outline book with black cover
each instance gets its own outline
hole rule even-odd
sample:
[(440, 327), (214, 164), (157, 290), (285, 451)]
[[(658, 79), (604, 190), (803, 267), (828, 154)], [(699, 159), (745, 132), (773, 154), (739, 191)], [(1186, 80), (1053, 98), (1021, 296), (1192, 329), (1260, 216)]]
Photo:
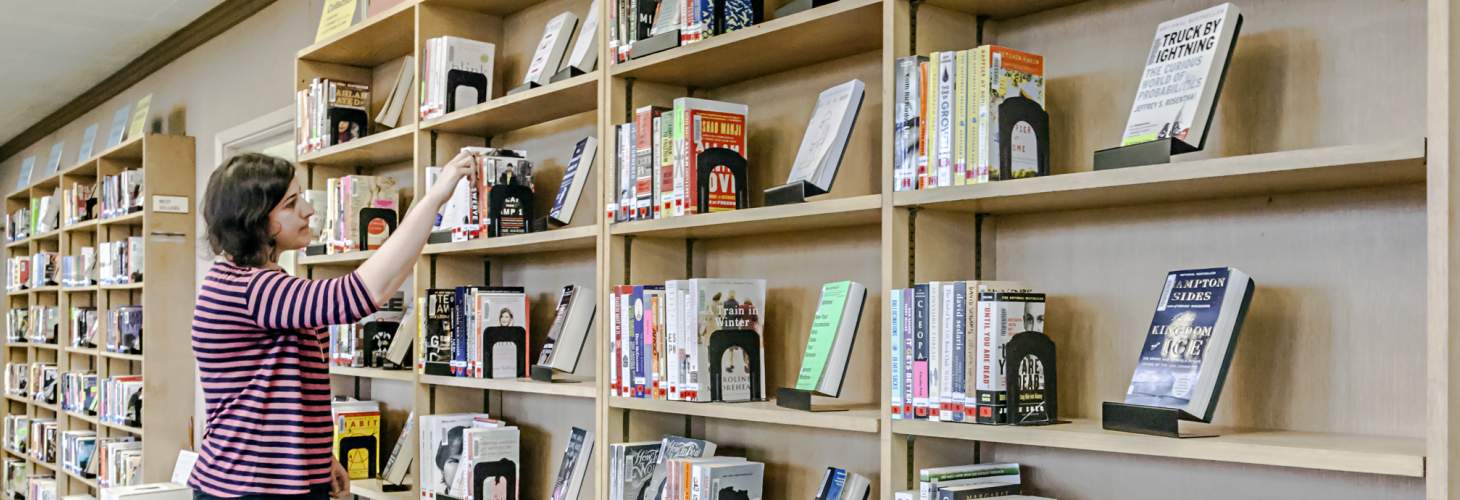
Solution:
[(456, 295), (454, 289), (429, 289), (423, 298), (424, 308), (420, 311), (422, 327), (419, 329), (420, 341), (418, 368), (422, 374), (448, 376), (453, 375), (451, 364), (453, 356), (453, 336), (454, 314), (456, 307)]
[(1210, 422), (1234, 353), (1239, 333), (1255, 286), (1249, 275), (1234, 267), (1174, 271), (1168, 274), (1125, 399), (1127, 404), (1178, 409), (1184, 419)]
[(342, 82), (331, 82), (332, 90), (327, 102), (326, 114), (328, 121), (329, 140), (328, 145), (337, 145), (368, 135), (368, 111), (370, 99), (370, 91), (368, 86), (354, 83)]
[(505, 169), (499, 176), (496, 183), (492, 186), (488, 196), (490, 224), (488, 237), (495, 237), (529, 233), (532, 229), (531, 221), (535, 218), (533, 205), (534, 195), (532, 188), (524, 184), (513, 169)]

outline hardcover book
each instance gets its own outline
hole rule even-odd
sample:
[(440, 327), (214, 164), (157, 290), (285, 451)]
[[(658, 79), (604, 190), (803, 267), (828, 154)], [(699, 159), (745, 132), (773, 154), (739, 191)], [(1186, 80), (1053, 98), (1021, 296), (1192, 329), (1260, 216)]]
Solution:
[[(696, 98), (677, 98), (674, 102), (673, 140), (677, 150), (675, 154), (683, 159), (680, 171), (674, 175), (679, 179), (684, 179), (682, 192), (689, 198), (676, 207), (676, 214), (716, 212), (744, 208), (747, 202), (745, 160), (748, 156), (747, 141), (748, 106), (744, 105)], [(715, 186), (708, 185), (713, 178)]]
[(689, 281), (695, 307), (696, 352), (690, 363), (690, 369), (698, 383), (690, 383), (685, 399), (692, 401), (755, 401), (765, 399), (763, 338), (764, 324), (765, 281), (760, 279), (697, 279)]
[(927, 58), (919, 56), (908, 56), (897, 59), (894, 74), (895, 79), (894, 146), (894, 191), (906, 191), (916, 189), (917, 164), (921, 130), (921, 100), (920, 65), (926, 63)]
[(1022, 178), (1048, 174), (1048, 117), (1044, 110), (1044, 61), (1043, 56), (999, 46), (983, 46), (973, 51), (977, 75), (970, 83), (976, 84), (972, 102), (977, 103), (977, 137), (971, 149), (974, 155), (972, 173), (975, 182)]
[(575, 500), (579, 498), (583, 481), (586, 475), (594, 446), (593, 432), (573, 426), (567, 447), (564, 451), (557, 475), (549, 496), (549, 500)]
[(418, 455), (421, 460), (420, 485), (421, 499), (464, 499), (467, 492), (455, 488), (453, 482), (462, 468), (470, 469), (464, 462), (464, 455), (466, 444), (464, 433), (472, 427), (476, 419), (486, 415), (468, 414), (450, 414), (446, 415), (419, 415), (420, 439), (420, 447)]
[(575, 145), (573, 153), (564, 173), (563, 179), (548, 215), (553, 222), (565, 226), (570, 224), (578, 203), (581, 197), (585, 186), (591, 176), (591, 170), (597, 154), (597, 141), (594, 137), (590, 136), (582, 139)]
[(1211, 118), (1240, 29), (1242, 18), (1238, 7), (1230, 3), (1225, 3), (1161, 23), (1157, 28), (1121, 142), (1122, 147), (1168, 138), (1182, 142), (1196, 149), (1203, 148)]
[(819, 302), (812, 323), (795, 388), (804, 391), (813, 391), (819, 394), (834, 397), (839, 397), (867, 293), (865, 286), (852, 281), (840, 281), (823, 285)]
[(1162, 407), (1179, 410), (1185, 419), (1211, 422), (1255, 285), (1249, 275), (1234, 267), (1174, 271), (1168, 274), (1125, 399), (1126, 404)]
[[(109, 149), (120, 144), (123, 140), (126, 133), (126, 121), (130, 113), (131, 105), (125, 105), (114, 113), (107, 139), (105, 148)], [(22, 175), (20, 179), (28, 179), (29, 175)], [(21, 173), (29, 173), (24, 168)]]
[(520, 430), (516, 427), (507, 426), (491, 428), (474, 427), (462, 432), (465, 448), (460, 468), (457, 472), (456, 483), (466, 493), (465, 500), (518, 500), (522, 479), (520, 475)]
[(978, 378), (976, 382), (977, 406), (975, 422), (983, 424), (1005, 424), (1009, 422), (1007, 394), (1008, 368), (1006, 364), (1005, 347), (1015, 334), (1027, 331), (1043, 332), (1044, 327), (1045, 295), (1036, 293), (1014, 292), (981, 292), (977, 303), (979, 327), (977, 358), (980, 364)]
[(427, 375), (453, 376), (451, 364), (453, 356), (453, 322), (456, 306), (456, 295), (454, 289), (428, 289), (421, 299), (422, 303), (420, 308), (418, 333), (420, 337), (420, 345), (418, 349), (418, 372)]
[(698, 471), (701, 498), (746, 500), (759, 500), (763, 499), (764, 463), (746, 461), (744, 462), (714, 463), (695, 466)]
[(709, 441), (675, 436), (665, 436), (661, 441), (661, 447), (657, 462), (648, 485), (647, 493), (642, 497), (646, 500), (669, 500), (663, 497), (663, 490), (669, 470), (668, 461), (675, 459), (698, 458), (713, 456), (717, 447), (715, 443)]
[(863, 100), (865, 84), (860, 80), (855, 79), (826, 90), (820, 94), (805, 132), (787, 182), (805, 181), (823, 192), (830, 191)]
[(596, 307), (595, 296), (592, 289), (578, 285), (567, 285), (562, 288), (556, 310), (555, 317), (540, 351), (537, 364), (550, 367), (561, 372), (572, 373), (576, 371), (576, 367), (594, 319)]
[(530, 350), (528, 305), (524, 289), (520, 287), (488, 287), (474, 293), (476, 318), (475, 322), (480, 336), (480, 350), (473, 355), (482, 361), (475, 365), (470, 376), (490, 378), (518, 378), (526, 376)]
[(374, 478), (378, 470), (380, 445), (380, 413), (378, 409), (372, 412), (340, 412), (335, 415), (334, 449), (336, 458), (352, 480)]
[(568, 58), (564, 61), (565, 67), (573, 68), (584, 73), (592, 72), (595, 67), (597, 60), (597, 32), (599, 28), (599, 0), (594, 0), (591, 5)]
[(535, 51), (527, 72), (524, 77), (523, 84), (547, 85), (561, 64), (564, 55), (568, 48), (569, 41), (578, 21), (576, 15), (571, 12), (563, 12), (548, 21)]
[(612, 469), (617, 478), (609, 487), (616, 490), (613, 498), (625, 500), (649, 500), (654, 497), (649, 488), (653, 474), (658, 464), (662, 443), (658, 441), (651, 442), (615, 444), (617, 464)]
[(328, 146), (337, 145), (360, 138), (368, 134), (368, 111), (370, 103), (370, 89), (368, 85), (345, 82), (331, 82), (332, 86), (326, 101), (326, 110), (328, 133)]

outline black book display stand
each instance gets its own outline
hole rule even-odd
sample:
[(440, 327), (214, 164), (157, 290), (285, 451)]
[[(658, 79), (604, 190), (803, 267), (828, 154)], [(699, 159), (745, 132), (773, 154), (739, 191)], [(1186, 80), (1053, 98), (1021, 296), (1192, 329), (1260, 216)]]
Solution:
[(551, 383), (577, 383), (577, 380), (563, 379), (555, 379), (554, 376), (557, 371), (549, 366), (533, 364), (530, 368), (530, 378), (535, 381)]
[(801, 180), (763, 190), (765, 206), (772, 206), (792, 204), (805, 202), (807, 197), (823, 194), (827, 192), (808, 182)]
[(1182, 433), (1179, 429), (1179, 421), (1184, 419), (1180, 410), (1107, 401), (1103, 403), (1102, 414), (1102, 429), (1175, 438), (1188, 438), (1215, 437), (1216, 433)]
[(672, 30), (640, 40), (634, 42), (631, 50), (630, 59), (637, 59), (680, 46), (680, 30)]
[(827, 401), (835, 398), (831, 396), (821, 396), (811, 391), (806, 391), (788, 387), (777, 388), (776, 402), (777, 406), (790, 409), (812, 412), (847, 411), (851, 406)]
[(1196, 152), (1198, 148), (1178, 139), (1172, 138), (1167, 138), (1154, 141), (1126, 146), (1112, 148), (1096, 151), (1094, 157), (1094, 170), (1104, 170), (1136, 166), (1169, 163), (1172, 155)]
[(549, 78), (549, 83), (555, 83), (585, 74), (585, 72), (573, 66), (568, 66), (559, 71)]

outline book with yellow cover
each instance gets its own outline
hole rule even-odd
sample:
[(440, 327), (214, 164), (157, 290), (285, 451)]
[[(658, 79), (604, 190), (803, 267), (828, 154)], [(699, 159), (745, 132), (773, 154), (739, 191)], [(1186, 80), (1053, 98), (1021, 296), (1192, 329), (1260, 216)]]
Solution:
[(374, 411), (364, 411), (338, 412), (334, 418), (334, 454), (352, 480), (374, 478), (379, 467), (380, 433), (380, 413), (378, 409)]

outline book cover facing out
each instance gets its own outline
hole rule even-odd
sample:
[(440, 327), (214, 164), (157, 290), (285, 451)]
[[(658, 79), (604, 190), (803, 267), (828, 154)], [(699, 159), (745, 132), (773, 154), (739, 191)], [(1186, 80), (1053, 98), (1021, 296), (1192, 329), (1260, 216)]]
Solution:
[(1054, 423), (1057, 417), (1057, 380), (1055, 350), (1054, 342), (1046, 335), (1037, 331), (1024, 331), (1013, 336), (1005, 350), (1006, 364), (1009, 368), (1007, 386), (1009, 410), (1009, 423), (1016, 425), (1034, 425)]
[(840, 281), (823, 285), (820, 302), (816, 310), (795, 388), (804, 391), (813, 391), (817, 389), (825, 372), (826, 364), (836, 340), (851, 285), (851, 281)]
[(1202, 149), (1212, 114), (1241, 24), (1240, 10), (1232, 3), (1225, 3), (1161, 23), (1157, 28), (1122, 138), (1121, 147), (1169, 138)]
[(695, 281), (699, 329), (698, 349), (698, 379), (709, 382), (708, 400), (703, 393), (695, 395), (696, 400), (736, 402), (761, 400), (765, 399), (762, 337), (764, 320), (765, 280), (708, 279)]
[(484, 289), (476, 294), (477, 325), (481, 328), (481, 351), (478, 356), (483, 362), (479, 372), (470, 375), (490, 378), (517, 378), (527, 376), (528, 352), (529, 348), (527, 334), (529, 327), (527, 305), (523, 289), (519, 287), (496, 287)]
[(1125, 399), (1126, 404), (1171, 408), (1182, 411), (1186, 417), (1209, 422), (1222, 386), (1245, 312), (1250, 301), (1253, 285), (1249, 276), (1234, 268), (1212, 268), (1170, 272), (1167, 277)]
[(338, 461), (345, 469), (351, 479), (375, 478), (379, 461), (380, 417), (379, 412), (365, 412), (363, 413), (341, 413), (335, 417), (335, 454)]

